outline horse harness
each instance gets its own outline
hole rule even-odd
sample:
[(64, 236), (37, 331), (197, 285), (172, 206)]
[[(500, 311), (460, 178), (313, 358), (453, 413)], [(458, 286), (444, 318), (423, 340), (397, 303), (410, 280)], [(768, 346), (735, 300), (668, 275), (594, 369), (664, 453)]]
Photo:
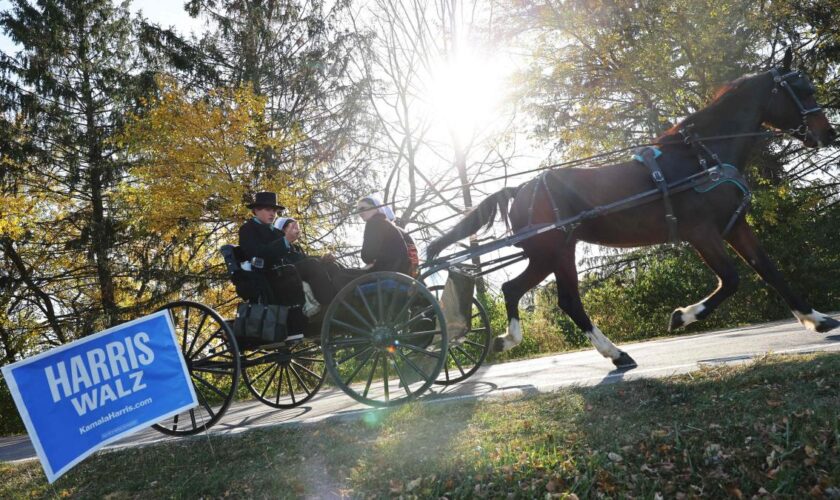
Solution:
[[(684, 142), (692, 148), (697, 156), (699, 164), (705, 176), (692, 183), (691, 187), (697, 193), (706, 193), (725, 183), (732, 183), (741, 190), (743, 194), (741, 202), (730, 218), (721, 235), (725, 236), (731, 229), (749, 205), (752, 195), (746, 182), (739, 170), (731, 164), (722, 163), (717, 155), (708, 148), (697, 136), (689, 126), (680, 130)], [(665, 211), (665, 217), (668, 230), (668, 239), (670, 243), (677, 243), (679, 239), (677, 225), (677, 221), (670, 198), (669, 186), (656, 160), (663, 153), (656, 147), (645, 147), (636, 151), (632, 159), (647, 166), (651, 173), (652, 180), (661, 194)]]
[[(679, 131), (685, 145), (692, 147), (702, 171), (679, 180), (668, 183), (656, 159), (663, 154), (656, 146), (649, 146), (637, 149), (632, 158), (648, 167), (656, 189), (602, 206), (597, 206), (582, 212), (570, 219), (561, 221), (561, 214), (546, 180), (549, 170), (539, 176), (534, 184), (528, 216), (528, 226), (532, 226), (533, 212), (538, 192), (543, 187), (552, 207), (556, 221), (553, 228), (567, 232), (567, 240), (571, 238), (575, 229), (582, 221), (633, 207), (659, 199), (663, 200), (669, 243), (679, 242), (677, 217), (674, 212), (670, 196), (692, 188), (699, 193), (705, 193), (725, 183), (732, 183), (743, 192), (742, 201), (734, 211), (721, 235), (726, 235), (749, 206), (752, 194), (741, 172), (733, 165), (721, 162), (718, 156), (705, 145), (693, 129), (694, 124), (689, 124)], [(808, 78), (798, 70), (782, 74), (775, 67), (769, 71), (775, 84), (765, 106), (769, 107), (773, 95), (777, 94), (780, 88), (786, 92), (800, 112), (802, 123), (795, 129), (788, 130), (790, 134), (816, 139), (807, 123), (807, 116), (823, 111), (819, 105), (806, 109), (794, 90), (812, 94), (816, 91)], [(547, 226), (538, 232), (551, 229)]]

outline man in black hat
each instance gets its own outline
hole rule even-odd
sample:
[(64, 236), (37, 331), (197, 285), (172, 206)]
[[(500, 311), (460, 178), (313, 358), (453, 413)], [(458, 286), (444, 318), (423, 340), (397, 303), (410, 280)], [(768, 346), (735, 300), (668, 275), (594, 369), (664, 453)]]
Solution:
[[(291, 246), (283, 231), (274, 227), (274, 221), (279, 211), (286, 208), (277, 203), (277, 195), (272, 192), (258, 192), (254, 197), (254, 201), (246, 205), (253, 212), (253, 217), (244, 223), (239, 230), (239, 244), (242, 255), (250, 265), (251, 271), (261, 273), (266, 277), (274, 295), (274, 302), (285, 305), (303, 305), (305, 300), (301, 281), (296, 272), (284, 273), (277, 267), (283, 264), (283, 258), (291, 253)], [(297, 318), (290, 312), (289, 323), (290, 337), (301, 337), (291, 333), (299, 331), (303, 326), (296, 323), (305, 322), (305, 318)]]
[(252, 268), (268, 270), (281, 263), (284, 256), (290, 253), (291, 247), (285, 236), (284, 232), (275, 228), (273, 224), (278, 212), (286, 208), (278, 204), (276, 194), (272, 192), (257, 192), (253, 202), (246, 205), (252, 212), (254, 216), (239, 228), (239, 243), (242, 253), (252, 264)]

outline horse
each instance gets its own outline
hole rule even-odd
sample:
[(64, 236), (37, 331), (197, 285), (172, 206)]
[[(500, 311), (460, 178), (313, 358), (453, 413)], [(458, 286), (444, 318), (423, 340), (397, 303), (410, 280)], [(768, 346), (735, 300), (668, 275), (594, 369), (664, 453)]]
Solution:
[[(718, 278), (718, 287), (700, 302), (675, 309), (670, 317), (669, 332), (707, 318), (720, 304), (737, 290), (739, 279), (733, 259), (727, 254), (725, 242), (784, 299), (794, 315), (809, 331), (826, 332), (838, 326), (840, 322), (813, 309), (804, 299), (792, 291), (744, 218), (749, 202), (749, 191), (742, 174), (749, 153), (765, 125), (799, 139), (808, 149), (829, 145), (837, 135), (813, 96), (815, 91), (804, 71), (791, 71), (791, 53), (788, 48), (781, 66), (762, 73), (744, 76), (722, 87), (710, 104), (692, 114), (653, 141), (656, 147), (639, 153), (643, 157), (597, 168), (566, 168), (550, 170), (517, 187), (507, 187), (488, 197), (427, 247), (427, 259), (433, 259), (448, 246), (485, 228), (490, 229), (498, 212), (506, 214), (513, 233), (584, 213), (592, 215), (575, 224), (543, 232), (518, 243), (528, 260), (526, 270), (502, 286), (508, 320), (507, 333), (495, 339), (495, 350), (508, 350), (522, 341), (518, 304), (522, 296), (553, 272), (556, 280), (558, 306), (575, 322), (602, 356), (610, 359), (618, 369), (631, 369), (638, 365), (627, 353), (617, 348), (589, 318), (581, 303), (575, 257), (576, 243), (581, 241), (613, 247), (640, 247), (680, 240), (689, 243)], [(659, 188), (653, 196), (622, 209), (599, 212), (600, 208), (636, 197), (655, 186)], [(676, 188), (681, 178), (695, 181)]]

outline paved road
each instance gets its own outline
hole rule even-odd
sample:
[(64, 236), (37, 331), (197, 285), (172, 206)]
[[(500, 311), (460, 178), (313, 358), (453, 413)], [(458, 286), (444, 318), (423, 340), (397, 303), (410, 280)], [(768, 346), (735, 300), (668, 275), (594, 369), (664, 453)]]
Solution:
[[(484, 366), (465, 382), (448, 388), (433, 388), (434, 395), (422, 396), (427, 402), (464, 398), (498, 397), (527, 393), (548, 392), (564, 386), (602, 384), (649, 377), (661, 377), (692, 371), (704, 364), (742, 363), (766, 353), (797, 353), (817, 351), (840, 351), (840, 330), (823, 334), (810, 333), (792, 319), (785, 321), (666, 339), (621, 345), (637, 361), (639, 367), (628, 372), (617, 372), (611, 363), (592, 350), (549, 356), (536, 359)], [(304, 406), (290, 410), (276, 410), (253, 401), (234, 404), (219, 423), (209, 430), (210, 434), (238, 433), (253, 427), (276, 425), (297, 425), (329, 418), (354, 419), (375, 410), (356, 402), (338, 390), (324, 389)], [(35, 458), (35, 452), (26, 436), (0, 439), (0, 461), (15, 461)], [(122, 447), (178, 439), (164, 436), (149, 428), (116, 443), (110, 447)]]

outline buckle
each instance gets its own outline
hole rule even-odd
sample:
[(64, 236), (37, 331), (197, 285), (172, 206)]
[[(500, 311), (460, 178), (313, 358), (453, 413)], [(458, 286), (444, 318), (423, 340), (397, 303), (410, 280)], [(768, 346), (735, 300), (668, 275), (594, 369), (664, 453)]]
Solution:
[(715, 166), (708, 170), (709, 177), (712, 182), (717, 182), (721, 177), (721, 172), (719, 167)]
[(664, 182), (665, 180), (663, 175), (661, 171), (657, 170), (652, 172), (652, 177), (655, 182), (660, 183)]

